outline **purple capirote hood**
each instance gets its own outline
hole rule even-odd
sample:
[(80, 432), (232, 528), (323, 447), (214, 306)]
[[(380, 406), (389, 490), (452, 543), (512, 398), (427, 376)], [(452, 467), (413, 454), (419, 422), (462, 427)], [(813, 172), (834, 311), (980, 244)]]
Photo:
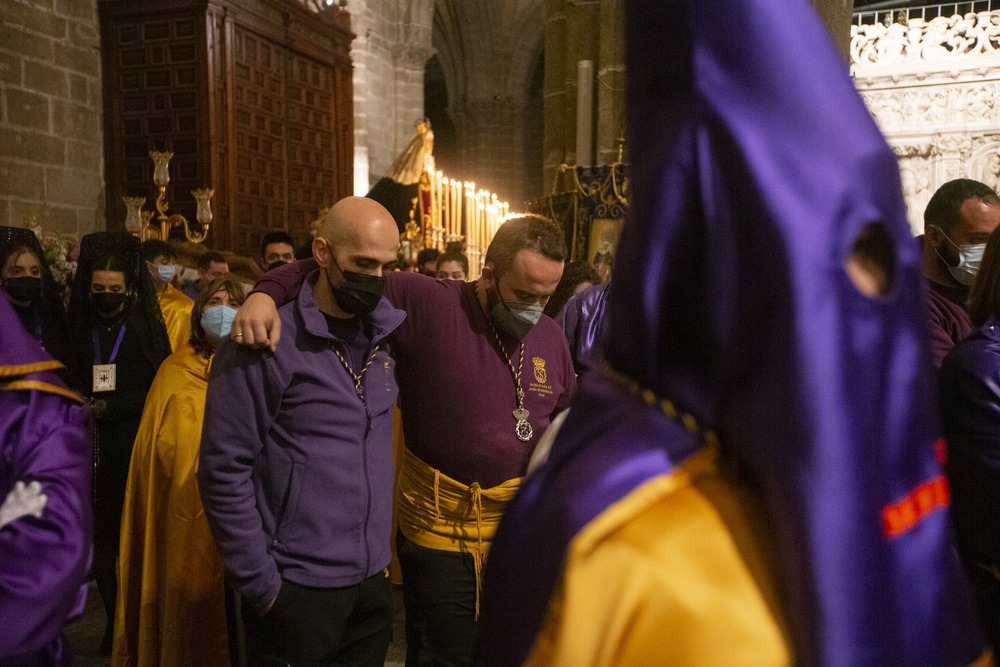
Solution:
[[(45, 364), (47, 368), (57, 368), (63, 366), (54, 360), (30, 335), (20, 335), (23, 331), (23, 327), (17, 315), (7, 299), (6, 294), (0, 291), (0, 352), (0, 368), (9, 368)], [(15, 373), (19, 375), (24, 373)]]
[[(724, 454), (736, 457), (762, 491), (779, 554), (778, 591), (791, 631), (797, 663), (810, 665), (967, 664), (983, 650), (970, 602), (951, 548), (942, 473), (933, 448), (939, 432), (918, 251), (907, 223), (896, 158), (873, 123), (824, 27), (806, 0), (625, 1), (630, 206), (609, 298), (605, 354), (612, 367), (687, 409), (720, 435)], [(576, 406), (552, 450), (552, 462), (527, 480), (500, 527), (486, 570), (481, 657), (511, 645), (493, 664), (516, 663), (528, 655), (560, 571), (538, 565), (548, 559), (561, 560), (570, 539), (597, 512), (629, 491), (629, 484), (607, 485), (618, 465), (609, 465), (605, 477), (566, 465), (567, 458), (602, 459), (590, 450), (658, 442), (667, 454), (632, 483), (668, 470), (688, 446), (672, 428), (640, 434), (626, 420), (616, 427), (592, 397), (609, 390), (597, 381), (583, 385)], [(890, 290), (878, 299), (860, 295), (843, 269), (857, 236), (870, 223), (881, 223), (894, 264)], [(576, 484), (560, 483), (560, 475), (580, 474)], [(501, 634), (490, 625), (507, 618)]]

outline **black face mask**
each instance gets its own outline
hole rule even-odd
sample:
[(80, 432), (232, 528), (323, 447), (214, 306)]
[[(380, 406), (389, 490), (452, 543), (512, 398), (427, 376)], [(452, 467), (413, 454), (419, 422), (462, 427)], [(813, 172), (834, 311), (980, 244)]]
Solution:
[(3, 280), (3, 287), (7, 294), (14, 300), (18, 302), (32, 302), (36, 300), (40, 297), (42, 289), (42, 281), (40, 277), (26, 276), (21, 276)]
[(126, 302), (127, 294), (123, 292), (105, 292), (93, 293), (89, 294), (91, 302), (97, 314), (102, 317), (112, 317), (117, 314), (118, 308)]
[(363, 316), (370, 314), (378, 304), (382, 296), (385, 281), (384, 277), (342, 270), (337, 263), (328, 244), (327, 246), (330, 253), (331, 261), (343, 275), (340, 287), (334, 287), (330, 282), (334, 297), (339, 307), (346, 312), (354, 315)]
[(289, 263), (282, 260), (277, 260), (267, 265), (267, 268), (265, 269), (265, 273)]

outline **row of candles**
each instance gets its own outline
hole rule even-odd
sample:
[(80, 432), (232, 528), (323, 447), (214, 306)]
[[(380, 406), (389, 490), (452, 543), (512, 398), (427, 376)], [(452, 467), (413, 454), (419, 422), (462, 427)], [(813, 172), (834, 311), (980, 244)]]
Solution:
[(471, 273), (478, 275), (486, 249), (500, 225), (509, 213), (509, 204), (498, 200), (496, 195), (484, 190), (476, 190), (475, 182), (462, 182), (444, 177), (443, 171), (435, 171), (431, 180), (431, 203), (430, 220), (425, 226), (425, 246), (442, 248), (449, 242), (465, 239), (467, 255), (470, 261)]

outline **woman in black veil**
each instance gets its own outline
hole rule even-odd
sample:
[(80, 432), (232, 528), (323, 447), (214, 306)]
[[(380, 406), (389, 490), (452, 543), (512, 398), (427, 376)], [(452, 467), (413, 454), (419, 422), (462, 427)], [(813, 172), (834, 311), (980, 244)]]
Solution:
[(54, 358), (66, 366), (65, 379), (72, 379), (76, 373), (76, 358), (70, 342), (62, 298), (35, 233), (31, 229), (0, 226), (0, 285), (24, 328)]
[(150, 275), (140, 254), (140, 242), (136, 237), (123, 233), (101, 232), (83, 237), (69, 308), (70, 329), (77, 359), (76, 388), (90, 399), (95, 420), (94, 477), (94, 517), (95, 545), (93, 571), (107, 614), (108, 622), (101, 651), (110, 654), (116, 593), (115, 564), (119, 548), (120, 523), (129, 463), (146, 396), (161, 362), (172, 352)]

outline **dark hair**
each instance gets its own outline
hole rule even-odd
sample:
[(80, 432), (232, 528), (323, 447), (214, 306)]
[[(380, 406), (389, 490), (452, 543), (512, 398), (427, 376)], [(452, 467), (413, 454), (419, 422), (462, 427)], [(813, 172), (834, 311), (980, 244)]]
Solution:
[(946, 232), (950, 232), (960, 222), (962, 205), (969, 199), (976, 199), (988, 205), (1000, 205), (1000, 198), (994, 190), (981, 182), (969, 179), (957, 179), (944, 183), (932, 196), (924, 212), (925, 231), (928, 225), (936, 225)]
[(972, 324), (976, 327), (980, 327), (991, 317), (1000, 317), (1000, 226), (990, 234), (987, 241), (979, 271), (977, 273), (970, 290), (970, 300), (969, 313)]
[(14, 244), (4, 249), (0, 256), (0, 273), (6, 265), (7, 261), (12, 257), (19, 257), (23, 254), (28, 253), (34, 256), (40, 262), (40, 267), (44, 267), (45, 261), (43, 257), (40, 257), (35, 249), (23, 244)]
[(486, 252), (484, 264), (492, 263), (494, 271), (497, 275), (504, 273), (512, 264), (517, 253), (522, 250), (531, 250), (550, 260), (561, 262), (565, 261), (567, 252), (562, 232), (552, 221), (544, 217), (530, 214), (526, 214), (508, 218), (498, 229)]
[(574, 261), (566, 263), (561, 279), (555, 290), (544, 308), (544, 314), (554, 318), (561, 312), (565, 304), (573, 295), (580, 284), (587, 282), (596, 285), (602, 282), (599, 273), (585, 261)]
[(468, 276), (469, 270), (469, 265), (468, 258), (460, 252), (452, 251), (448, 251), (439, 255), (436, 261), (436, 269), (440, 269), (441, 265), (446, 262), (459, 262), (462, 267), (464, 273)]
[(260, 252), (261, 258), (265, 258), (267, 246), (276, 243), (283, 243), (293, 247), (294, 250), (294, 242), (291, 236), (287, 232), (281, 231), (275, 231), (265, 234), (261, 241)]
[[(126, 286), (126, 290), (130, 292), (134, 290), (129, 264), (126, 260), (116, 253), (107, 253), (98, 257), (93, 263), (90, 274), (92, 279), (93, 272), (100, 271), (113, 271), (122, 273)], [(91, 285), (87, 284), (85, 288), (88, 293), (91, 289)], [(162, 255), (155, 255), (154, 258), (158, 257)]]
[(176, 250), (168, 242), (157, 239), (148, 239), (141, 244), (141, 255), (144, 260), (150, 262), (154, 262), (157, 258), (164, 257), (171, 261), (176, 260), (177, 256)]
[(209, 270), (212, 263), (228, 263), (225, 257), (217, 251), (212, 250), (208, 250), (201, 254), (198, 260), (198, 268), (205, 270)]
[(436, 261), (438, 257), (442, 254), (437, 248), (426, 248), (420, 251), (417, 256), (417, 266), (421, 267), (426, 263), (432, 261)]
[(242, 283), (233, 274), (227, 273), (213, 280), (202, 289), (195, 301), (192, 309), (190, 343), (196, 352), (206, 358), (212, 356), (205, 332), (200, 321), (208, 302), (219, 291), (224, 290), (228, 293), (231, 303), (235, 307), (242, 305), (246, 298), (246, 291)]

